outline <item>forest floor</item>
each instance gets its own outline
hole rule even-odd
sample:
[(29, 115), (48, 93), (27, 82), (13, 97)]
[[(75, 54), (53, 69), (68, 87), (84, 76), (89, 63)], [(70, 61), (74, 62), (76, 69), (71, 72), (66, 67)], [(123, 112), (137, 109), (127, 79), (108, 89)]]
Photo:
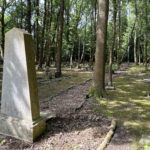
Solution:
[[(150, 89), (149, 83), (142, 79), (150, 79), (150, 75), (149, 71), (145, 73), (143, 67), (136, 67), (132, 66), (126, 71), (123, 70), (128, 66), (126, 65), (121, 67), (121, 71), (116, 72), (114, 76), (114, 82), (115, 90), (107, 91), (107, 97), (104, 99), (98, 99), (88, 98), (87, 95), (91, 82), (90, 77), (91, 79), (92, 72), (82, 71), (77, 71), (66, 73), (69, 71), (65, 71), (63, 77), (59, 79), (48, 80), (42, 77), (42, 72), (37, 74), (41, 77), (38, 81), (40, 104), (41, 111), (48, 112), (52, 114), (52, 118), (47, 121), (47, 129), (45, 133), (33, 144), (26, 143), (16, 139), (4, 136), (0, 136), (0, 150), (6, 150), (13, 149), (17, 150), (24, 149), (29, 150), (34, 149), (43, 150), (95, 150), (102, 141), (109, 129), (111, 123), (111, 119), (114, 118), (117, 120), (117, 129), (113, 138), (110, 144), (108, 145), (107, 150), (143, 150), (145, 145), (142, 147), (139, 146), (139, 141), (144, 133), (148, 134), (150, 129), (149, 115), (150, 107), (150, 100), (148, 96)], [(108, 78), (106, 75), (106, 81)]]
[(128, 69), (128, 71), (117, 78), (114, 81), (115, 90), (113, 91), (108, 91), (108, 97), (105, 99), (97, 99), (98, 102), (99, 100), (100, 108), (96, 110), (105, 116), (110, 117), (117, 119), (117, 122), (118, 126), (114, 136), (111, 142), (107, 148), (107, 150), (150, 150), (150, 145), (147, 145), (146, 142), (147, 138), (142, 140), (146, 143), (140, 143), (142, 136), (144, 136), (149, 137), (146, 135), (150, 135), (150, 95), (150, 71), (145, 72), (143, 66), (133, 66)]

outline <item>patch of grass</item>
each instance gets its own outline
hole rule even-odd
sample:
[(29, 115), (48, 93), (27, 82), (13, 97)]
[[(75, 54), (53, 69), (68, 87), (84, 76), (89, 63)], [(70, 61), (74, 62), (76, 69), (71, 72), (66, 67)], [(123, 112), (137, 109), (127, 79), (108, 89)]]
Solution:
[[(112, 91), (108, 91), (108, 95), (107, 99), (101, 99), (97, 98), (97, 100), (100, 105), (99, 109), (96, 110), (108, 117), (116, 118), (118, 121), (119, 125), (128, 128), (131, 133), (135, 136), (138, 141), (144, 133), (149, 133), (150, 135), (150, 99), (145, 98), (146, 96), (150, 91), (150, 85), (144, 83), (142, 77), (136, 77), (131, 75), (129, 76), (123, 76), (115, 79), (114, 81), (114, 85), (116, 89), (117, 90)], [(138, 68), (134, 67), (133, 67), (128, 70), (133, 71), (133, 73), (138, 73), (142, 71), (143, 69), (140, 65)], [(150, 79), (150, 74), (149, 77)]]
[(134, 65), (128, 69), (129, 74), (130, 73), (135, 73), (133, 74), (140, 73), (150, 72), (150, 68), (149, 65), (146, 71), (145, 68), (143, 65)]
[(63, 77), (58, 80), (59, 79), (54, 80), (50, 80), (49, 83), (44, 86), (40, 86), (38, 90), (39, 92), (39, 97), (42, 98), (46, 98), (50, 96), (54, 96), (62, 91), (63, 91), (72, 86), (82, 83), (82, 82), (91, 78), (92, 78), (92, 73), (90, 72), (84, 72), (68, 71), (64, 71), (63, 73)]

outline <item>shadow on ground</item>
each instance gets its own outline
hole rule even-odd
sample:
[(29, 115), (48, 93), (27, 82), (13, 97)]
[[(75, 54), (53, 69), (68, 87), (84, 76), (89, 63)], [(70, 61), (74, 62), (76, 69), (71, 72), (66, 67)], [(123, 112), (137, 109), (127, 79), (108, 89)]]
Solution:
[[(142, 134), (149, 133), (150, 135), (150, 119), (149, 121), (150, 115), (150, 98), (146, 97), (150, 91), (150, 85), (143, 82), (143, 77), (141, 76), (136, 76), (132, 74), (128, 75), (125, 75), (115, 79), (114, 84), (116, 90), (112, 91), (108, 91), (108, 98), (106, 99), (99, 99), (100, 107), (95, 111), (99, 111), (103, 114), (110, 117), (116, 118), (118, 122), (119, 127), (114, 137), (112, 142), (114, 145), (118, 145), (129, 144), (129, 142), (134, 141), (134, 144), (138, 142), (142, 135)], [(147, 78), (150, 78), (148, 75)]]

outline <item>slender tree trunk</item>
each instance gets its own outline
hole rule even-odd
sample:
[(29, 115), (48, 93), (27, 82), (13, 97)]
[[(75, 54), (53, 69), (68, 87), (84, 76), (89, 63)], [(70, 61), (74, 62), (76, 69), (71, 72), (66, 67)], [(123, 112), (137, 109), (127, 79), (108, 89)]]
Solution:
[(85, 48), (85, 44), (87, 33), (87, 16), (86, 19), (86, 24), (84, 30), (84, 38), (82, 44), (82, 52), (80, 60), (80, 62), (81, 64), (84, 58)]
[(113, 57), (114, 50), (116, 42), (116, 24), (117, 10), (117, 5), (116, 0), (113, 0), (113, 9), (114, 7), (113, 15), (113, 37), (112, 41), (113, 39), (112, 48), (110, 48), (109, 61), (109, 80), (108, 85), (111, 86), (112, 86), (112, 71)]
[(117, 66), (119, 69), (119, 63), (120, 65), (119, 60), (119, 52), (121, 48), (121, 17), (122, 11), (121, 0), (118, 0), (118, 42), (117, 55)]
[(77, 68), (80, 68), (80, 54), (81, 50), (80, 52), (81, 48), (81, 40), (79, 36), (78, 49), (78, 61)]
[(141, 63), (141, 56), (140, 43), (140, 38), (138, 41), (138, 48), (139, 58), (138, 62), (139, 60), (139, 66)]
[(20, 1), (21, 5), (21, 11), (20, 9), (21, 13), (20, 11), (21, 15), (21, 16), (19, 24), (19, 28), (21, 28), (22, 30), (23, 26), (23, 20), (24, 14), (23, 9), (24, 11), (23, 5), (23, 1), (22, 0)]
[(141, 53), (139, 48), (139, 66), (141, 63)]
[[(137, 37), (136, 24), (138, 23), (135, 23), (135, 28), (134, 41), (134, 62), (137, 66)], [(137, 1), (138, 0), (133, 0), (135, 1), (135, 11), (136, 21), (138, 17)]]
[(148, 42), (147, 38), (148, 40), (148, 33), (147, 35), (148, 29), (147, 31), (148, 25), (148, 11), (147, 0), (143, 1), (146, 2), (144, 4), (146, 8), (145, 9), (145, 17), (146, 27), (144, 35), (144, 42), (145, 40), (144, 45), (145, 48), (144, 49), (144, 58), (145, 70), (147, 70), (147, 52)]
[(71, 50), (70, 51), (70, 69), (72, 69), (73, 63), (73, 55), (74, 47), (74, 43), (73, 46)]
[[(53, 0), (49, 0), (48, 3), (47, 9), (46, 22), (46, 31), (44, 32), (48, 33), (51, 33), (51, 29), (52, 19), (52, 14)], [(46, 57), (46, 66), (50, 66), (51, 52), (51, 47), (52, 43), (51, 42), (51, 36), (49, 35), (47, 35), (46, 38), (45, 50), (47, 50)]]
[(129, 65), (130, 62), (130, 34), (128, 37), (128, 42), (127, 55), (127, 59)]
[(60, 13), (59, 18), (60, 16), (58, 24), (57, 37), (57, 45), (56, 60), (56, 71), (55, 75), (56, 77), (60, 77), (62, 73), (61, 70), (61, 64), (62, 50), (62, 39), (63, 33), (64, 19), (64, 0), (60, 0)]
[(41, 42), (40, 54), (39, 61), (39, 68), (43, 68), (42, 67), (44, 60), (44, 54), (45, 40), (45, 32), (46, 24), (46, 20), (47, 6), (46, 8), (47, 4), (47, 0), (45, 0), (44, 3), (44, 14), (43, 23), (42, 34), (41, 39), (42, 37)]
[(81, 58), (80, 59), (80, 63), (82, 63), (84, 58), (85, 48), (85, 42), (83, 42), (82, 45), (83, 45), (82, 50)]
[(69, 31), (70, 23), (70, 0), (66, 0), (68, 5), (66, 7), (66, 16), (67, 14), (66, 19), (67, 19), (66, 24), (67, 27), (66, 36), (67, 43), (69, 44), (70, 40), (69, 36), (70, 34), (70, 29)]
[(108, 16), (109, 4), (109, 0), (98, 0), (98, 17), (97, 28), (96, 45), (95, 63), (94, 74), (94, 82), (95, 94), (98, 96), (102, 96), (103, 98), (105, 91), (105, 53), (106, 49), (107, 33), (107, 28)]
[(137, 33), (135, 29), (134, 42), (134, 62), (137, 66)]
[(147, 43), (148, 45), (147, 40), (147, 33), (145, 33), (144, 36), (144, 57), (143, 62), (145, 66), (145, 70), (147, 70)]
[(31, 33), (31, 0), (27, 0), (27, 23), (26, 28), (29, 33)]
[(3, 54), (1, 55), (4, 55), (4, 51), (5, 39), (5, 20), (4, 19), (6, 7), (6, 0), (3, 0), (2, 10), (1, 21), (1, 29), (2, 41), (1, 45), (2, 51)]
[(36, 40), (35, 38), (36, 42), (36, 62), (39, 62), (39, 15), (40, 17), (39, 8), (39, 0), (35, 0), (36, 16), (35, 27), (35, 36)]

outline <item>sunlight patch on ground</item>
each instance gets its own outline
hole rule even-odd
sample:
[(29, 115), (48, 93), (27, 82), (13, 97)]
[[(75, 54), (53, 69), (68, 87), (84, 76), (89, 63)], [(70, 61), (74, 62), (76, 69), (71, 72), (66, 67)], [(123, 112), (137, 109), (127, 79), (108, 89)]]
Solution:
[[(146, 132), (150, 132), (150, 99), (145, 97), (150, 91), (150, 85), (144, 83), (142, 77), (137, 76), (130, 74), (132, 75), (122, 76), (120, 77), (115, 79), (114, 84), (116, 90), (112, 91), (108, 91), (108, 95), (107, 100), (99, 99), (98, 101), (100, 105), (100, 107), (99, 111), (108, 117), (108, 116), (112, 118), (112, 117), (117, 119), (119, 123), (119, 125), (122, 125), (129, 129), (138, 139), (141, 138), (142, 134)], [(135, 73), (134, 71), (138, 72), (144, 69), (139, 67), (140, 68), (131, 68), (131, 70)]]
[(134, 128), (141, 128), (141, 124), (142, 126), (141, 122), (136, 122), (135, 120), (133, 121), (126, 121), (122, 124), (126, 127), (129, 128), (129, 127)]
[[(128, 70), (129, 73), (139, 73), (142, 72), (140, 73), (145, 72), (145, 67), (142, 66), (144, 65), (135, 65), (130, 68)], [(150, 69), (150, 67), (148, 67), (148, 72)]]

